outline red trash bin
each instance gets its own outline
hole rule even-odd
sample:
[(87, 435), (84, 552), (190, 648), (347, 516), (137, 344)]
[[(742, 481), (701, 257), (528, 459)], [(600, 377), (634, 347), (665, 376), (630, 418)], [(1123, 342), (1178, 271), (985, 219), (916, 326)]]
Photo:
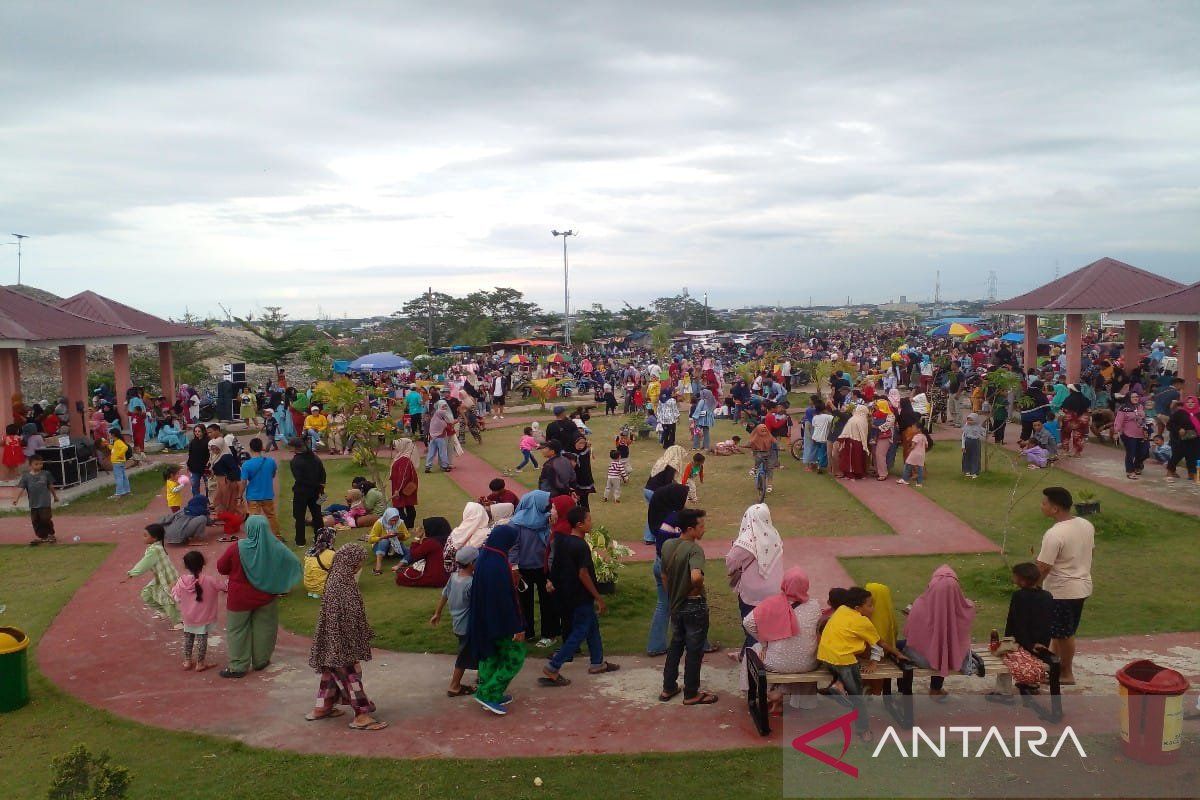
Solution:
[(1182, 699), (1190, 684), (1180, 673), (1160, 666), (1148, 660), (1137, 660), (1120, 669), (1116, 674), (1122, 699), (1121, 712), (1122, 750), (1127, 757), (1146, 763), (1161, 765), (1174, 763), (1178, 757), (1181, 741), (1183, 714)]

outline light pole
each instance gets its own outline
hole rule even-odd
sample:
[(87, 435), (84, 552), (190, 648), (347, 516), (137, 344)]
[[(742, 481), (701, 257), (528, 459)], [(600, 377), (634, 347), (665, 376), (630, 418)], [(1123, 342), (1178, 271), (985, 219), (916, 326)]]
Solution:
[(705, 318), (705, 329), (708, 329), (709, 319), (708, 296), (706, 291), (704, 294)]
[(21, 285), (21, 272), (22, 250), (22, 240), (30, 237), (20, 234), (14, 233), (10, 234), (17, 239), (18, 253), (18, 274), (17, 285)]
[(569, 349), (571, 344), (570, 335), (569, 290), (567, 246), (567, 237), (578, 234), (573, 230), (569, 230), (563, 231), (551, 230), (554, 237), (563, 236), (563, 258), (564, 280), (564, 348)]

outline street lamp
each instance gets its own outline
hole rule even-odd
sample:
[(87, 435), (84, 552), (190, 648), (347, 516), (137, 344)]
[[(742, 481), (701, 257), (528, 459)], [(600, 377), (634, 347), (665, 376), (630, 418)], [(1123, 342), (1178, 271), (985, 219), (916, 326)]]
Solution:
[(709, 318), (708, 295), (706, 291), (704, 294), (705, 318), (705, 329), (708, 329), (709, 322)]
[(567, 237), (578, 235), (574, 230), (569, 230), (563, 231), (551, 230), (554, 237), (563, 236), (563, 256), (564, 278), (564, 348), (570, 349), (570, 342), (569, 286), (568, 275)]
[(30, 237), (20, 234), (14, 233), (10, 234), (17, 239), (18, 253), (18, 272), (17, 285), (21, 285), (21, 271), (22, 249), (22, 240)]

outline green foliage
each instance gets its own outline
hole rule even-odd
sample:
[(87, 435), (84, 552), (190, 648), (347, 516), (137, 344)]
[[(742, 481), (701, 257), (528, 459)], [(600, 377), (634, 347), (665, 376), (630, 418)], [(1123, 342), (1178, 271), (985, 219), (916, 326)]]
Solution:
[(630, 331), (645, 331), (650, 329), (654, 324), (657, 318), (655, 311), (641, 306), (634, 307), (624, 302), (624, 307), (619, 313), (622, 325)]
[(333, 347), (329, 341), (322, 339), (318, 339), (304, 347), (299, 354), (300, 359), (305, 365), (309, 375), (315, 379), (326, 376), (330, 373), (332, 365)]
[(241, 356), (247, 363), (270, 365), (278, 370), (283, 363), (306, 347), (312, 338), (314, 329), (310, 326), (289, 327), (286, 321), (287, 317), (278, 306), (267, 306), (265, 315), (255, 323), (252, 316), (235, 319), (242, 328), (256, 335), (262, 340), (263, 344), (250, 345), (242, 349)]
[(603, 525), (598, 525), (583, 537), (590, 548), (597, 581), (615, 583), (626, 565), (619, 560), (633, 555), (633, 551), (627, 547), (618, 543)]
[(704, 304), (685, 293), (674, 296), (657, 298), (651, 303), (659, 319), (676, 329), (701, 328), (705, 326), (706, 310)]
[[(432, 346), (459, 344), (481, 345), (514, 337), (535, 323), (542, 313), (536, 304), (525, 301), (523, 292), (505, 287), (495, 287), (492, 291), (480, 290), (459, 298), (440, 292), (424, 293), (407, 301), (394, 315), (409, 332)], [(432, 342), (429, 341), (432, 326)]]
[(125, 797), (133, 776), (128, 769), (111, 763), (110, 756), (106, 752), (94, 757), (84, 744), (78, 744), (69, 752), (53, 760), (53, 778), (47, 794), (48, 800), (120, 800)]
[(367, 470), (376, 486), (382, 485), (383, 461), (377, 454), (376, 449), (380, 443), (390, 444), (388, 438), (395, 430), (394, 423), (389, 419), (376, 417), (375, 411), (371, 407), (366, 389), (347, 378), (340, 378), (318, 386), (317, 395), (330, 415), (342, 414), (345, 418), (346, 440), (354, 440), (355, 444), (351, 456), (355, 464)]
[(674, 330), (670, 324), (664, 322), (654, 327), (651, 331), (652, 348), (660, 359), (665, 358), (669, 351)]
[(597, 336), (595, 329), (589, 322), (583, 321), (572, 326), (571, 333), (571, 339), (573, 343), (579, 345), (589, 343), (594, 340)]
[(606, 309), (598, 303), (594, 303), (588, 308), (580, 309), (575, 312), (578, 328), (589, 327), (592, 334), (590, 338), (605, 337), (615, 334), (622, 326), (622, 320), (619, 315)]

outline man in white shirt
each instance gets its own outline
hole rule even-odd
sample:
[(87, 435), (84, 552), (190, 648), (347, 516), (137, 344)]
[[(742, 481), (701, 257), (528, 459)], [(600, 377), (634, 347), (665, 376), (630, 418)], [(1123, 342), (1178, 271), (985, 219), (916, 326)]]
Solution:
[(790, 392), (792, 388), (792, 365), (790, 361), (786, 359), (779, 364), (779, 366), (781, 379), (786, 390)]
[(1051, 622), (1051, 651), (1061, 659), (1060, 683), (1074, 686), (1073, 663), (1076, 635), (1085, 601), (1093, 592), (1091, 571), (1095, 530), (1090, 522), (1072, 514), (1073, 499), (1067, 488), (1049, 487), (1043, 490), (1042, 513), (1056, 522), (1044, 534), (1037, 562), (1042, 575), (1042, 587), (1053, 596), (1053, 614)]

